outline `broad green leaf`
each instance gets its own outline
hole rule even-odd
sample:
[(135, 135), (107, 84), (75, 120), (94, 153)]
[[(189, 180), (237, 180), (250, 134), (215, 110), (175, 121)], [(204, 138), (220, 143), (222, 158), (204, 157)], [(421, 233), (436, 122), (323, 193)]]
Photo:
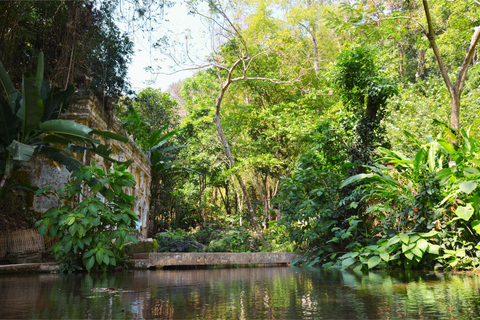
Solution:
[(110, 259), (110, 257), (106, 254), (104, 254), (103, 257), (103, 263), (107, 265), (109, 265)]
[(96, 216), (98, 211), (98, 206), (94, 203), (90, 203), (88, 207), (89, 210), (92, 214)]
[(456, 153), (456, 151), (453, 145), (445, 140), (439, 139), (437, 141), (450, 155), (452, 155)]
[(70, 226), (71, 225), (75, 222), (75, 217), (71, 215), (65, 220), (65, 224)]
[(465, 206), (459, 206), (455, 211), (455, 213), (458, 217), (467, 221), (471, 218), (474, 212), (474, 210), (471, 204), (472, 203), (467, 203), (467, 205)]
[(471, 180), (469, 181), (464, 181), (460, 182), (459, 187), (459, 189), (467, 194), (469, 194), (476, 189), (477, 185), (476, 181)]
[(414, 258), (414, 254), (410, 251), (404, 253), (405, 257), (409, 260), (412, 260)]
[(421, 237), (417, 234), (413, 234), (410, 236), (409, 243), (409, 244), (413, 244), (417, 242), (420, 238)]
[(93, 134), (97, 134), (96, 135), (111, 139), (126, 143), (128, 143), (128, 137), (126, 137), (123, 135), (119, 134), (109, 131), (103, 131), (94, 129), (89, 133)]
[(389, 247), (397, 243), (401, 240), (400, 237), (396, 236), (394, 237), (393, 237), (390, 239), (389, 240), (386, 246)]
[(18, 96), (18, 93), (15, 88), (9, 77), (9, 76), (1, 61), (0, 62), (0, 79), (7, 98), (8, 96), (8, 103), (11, 109), (11, 111), (12, 115), (15, 111), (15, 102)]
[(106, 190), (105, 194), (105, 198), (110, 202), (112, 202), (114, 198), (115, 195), (113, 190), (109, 188), (109, 189)]
[(37, 67), (36, 80), (35, 85), (38, 92), (40, 94), (41, 89), (43, 81), (44, 69), (44, 56), (43, 52), (40, 52), (39, 54)]
[(39, 227), (38, 232), (39, 234), (43, 236), (44, 235), (46, 234), (47, 230), (47, 226), (44, 224), (43, 224)]
[(43, 138), (43, 142), (46, 143), (59, 144), (64, 145), (66, 146), (72, 142), (72, 140), (71, 139), (67, 139), (57, 135), (53, 134), (49, 134)]
[(95, 255), (96, 260), (99, 265), (101, 265), (103, 261), (104, 255), (102, 251), (100, 250), (98, 250)]
[(466, 177), (471, 178), (476, 178), (480, 176), (480, 171), (478, 169), (470, 167), (467, 167), (463, 169), (463, 173)]
[(426, 152), (422, 147), (417, 153), (414, 162), (414, 166), (415, 170), (419, 170), (420, 169), (420, 165), (423, 161), (426, 156)]
[(416, 244), (419, 249), (423, 252), (425, 252), (427, 249), (429, 245), (429, 243), (424, 239), (419, 239)]
[(424, 252), (421, 250), (420, 250), (418, 246), (416, 246), (412, 248), (411, 251), (415, 256), (421, 259), (423, 256)]
[(71, 250), (73, 242), (72, 244), (72, 240), (67, 240), (65, 244), (64, 245), (64, 251), (66, 255), (70, 250)]
[(371, 257), (368, 261), (367, 266), (368, 264), (368, 269), (371, 269), (377, 266), (381, 261), (380, 257), (378, 256), (375, 256)]
[(78, 224), (77, 233), (78, 236), (81, 237), (85, 236), (86, 232), (85, 228), (82, 224)]
[[(86, 252), (84, 255), (84, 259), (91, 257), (95, 253), (95, 249), (91, 249), (87, 251)], [(85, 244), (89, 245), (86, 243), (85, 242), (85, 241), (84, 242)]]
[(398, 236), (403, 243), (407, 245), (408, 245), (409, 241), (409, 237), (408, 235), (404, 233), (400, 233), (399, 235), (398, 233)]
[[(154, 131), (150, 136), (148, 139), (148, 147), (150, 148), (154, 146), (154, 145), (158, 143), (157, 140), (162, 132), (168, 128), (168, 124), (163, 127)], [(138, 118), (138, 113), (137, 116)]]
[(61, 164), (66, 167), (67, 170), (71, 172), (78, 172), (80, 171), (80, 167), (84, 165), (83, 164), (82, 162), (72, 157), (65, 154), (60, 150), (56, 148), (43, 146), (40, 151), (41, 153), (46, 155), (49, 158)]
[(68, 230), (71, 235), (74, 236), (77, 230), (78, 226), (75, 222), (74, 224), (71, 225)]
[(446, 168), (439, 170), (436, 174), (435, 178), (439, 180), (442, 180), (447, 177), (452, 175), (452, 173), (451, 168)]
[(61, 90), (57, 88), (54, 89), (49, 92), (47, 97), (43, 99), (44, 105), (44, 115), (42, 120), (45, 121), (57, 119), (59, 115), (60, 109), (65, 102), (65, 100), (69, 97), (74, 93), (74, 89), (73, 85), (69, 85), (66, 90)]
[(388, 262), (390, 260), (390, 256), (388, 252), (385, 251), (380, 253), (380, 258), (385, 261)]
[(43, 132), (60, 134), (73, 139), (76, 138), (80, 138), (84, 139), (93, 140), (87, 135), (93, 130), (87, 126), (74, 122), (74, 121), (58, 119), (53, 120), (49, 120), (44, 122), (39, 125), (40, 128)]
[(357, 260), (354, 258), (347, 258), (342, 261), (342, 268), (344, 268), (344, 269), (349, 267), (354, 264)]
[(94, 256), (91, 256), (86, 263), (85, 266), (89, 273), (92, 268), (95, 262)]
[(122, 187), (120, 185), (116, 184), (112, 184), (112, 189), (113, 187), (114, 192), (116, 195), (120, 195), (123, 191)]
[(13, 160), (20, 161), (27, 161), (30, 159), (34, 152), (36, 148), (37, 147), (29, 145), (16, 141), (18, 140), (13, 140), (11, 144), (7, 147), (7, 149), (12, 155)]
[(429, 244), (428, 251), (431, 255), (432, 254), (438, 255), (439, 253), (439, 251), (440, 247), (438, 245), (430, 244)]
[(78, 239), (77, 242), (77, 246), (81, 249), (83, 250), (84, 248), (84, 241), (83, 243), (82, 239)]
[(28, 138), (33, 130), (37, 129), (42, 119), (44, 111), (43, 101), (41, 100), (40, 93), (37, 91), (32, 82), (33, 80), (27, 72), (23, 77), (22, 86), (22, 98), (20, 102), (20, 108), (17, 114), (17, 116), (20, 120), (22, 124), (22, 142), (28, 141)]
[(428, 238), (433, 237), (439, 234), (439, 232), (435, 230), (432, 230), (427, 233), (420, 234), (422, 235), (422, 237)]

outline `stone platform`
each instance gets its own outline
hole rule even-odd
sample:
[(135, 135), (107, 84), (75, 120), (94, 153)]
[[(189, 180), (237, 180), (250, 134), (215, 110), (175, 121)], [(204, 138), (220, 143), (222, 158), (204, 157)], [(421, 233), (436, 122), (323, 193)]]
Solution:
[(140, 253), (134, 255), (135, 267), (142, 269), (162, 268), (166, 267), (187, 266), (219, 266), (264, 265), (289, 265), (296, 258), (301, 258), (303, 254), (297, 253), (280, 252), (274, 253), (223, 253)]
[(21, 272), (30, 273), (50, 273), (55, 271), (59, 268), (59, 264), (54, 262), (52, 263), (28, 263), (18, 264), (0, 265), (0, 274), (5, 273), (23, 273)]

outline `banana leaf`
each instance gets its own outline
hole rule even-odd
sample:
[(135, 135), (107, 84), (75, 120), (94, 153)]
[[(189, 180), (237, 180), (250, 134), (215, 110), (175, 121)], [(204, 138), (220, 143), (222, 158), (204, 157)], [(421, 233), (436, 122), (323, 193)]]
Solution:
[(19, 142), (15, 139), (7, 148), (7, 150), (11, 153), (13, 160), (20, 161), (27, 161), (30, 159), (34, 152), (36, 147)]
[(62, 103), (67, 103), (64, 101), (74, 93), (74, 86), (68, 86), (66, 90), (61, 90), (57, 88), (53, 89), (52, 91), (48, 93), (47, 97), (43, 100), (44, 104), (44, 113), (42, 121), (46, 121), (56, 119), (58, 118), (60, 110)]
[(0, 80), (1, 82), (5, 92), (8, 99), (8, 103), (11, 109), (12, 113), (15, 113), (16, 106), (15, 105), (18, 95), (18, 93), (15, 88), (8, 75), (8, 74), (1, 61), (0, 62)]
[(43, 102), (38, 91), (32, 83), (32, 79), (28, 73), (26, 73), (23, 78), (22, 85), (22, 91), (23, 95), (20, 104), (20, 108), (17, 113), (17, 117), (21, 120), (22, 125), (21, 129), (22, 135), (22, 141), (27, 141), (29, 136), (31, 132), (37, 128), (41, 121), (43, 116), (44, 110)]
[(95, 134), (99, 136), (103, 136), (103, 137), (116, 140), (121, 142), (128, 143), (128, 138), (124, 136), (113, 132), (107, 131), (102, 131), (94, 129), (89, 133), (94, 134)]
[(80, 169), (83, 165), (84, 164), (80, 161), (72, 157), (67, 155), (60, 150), (60, 149), (52, 147), (42, 147), (41, 152), (41, 153), (46, 155), (49, 158), (65, 166), (68, 171), (73, 172), (77, 172), (81, 171)]

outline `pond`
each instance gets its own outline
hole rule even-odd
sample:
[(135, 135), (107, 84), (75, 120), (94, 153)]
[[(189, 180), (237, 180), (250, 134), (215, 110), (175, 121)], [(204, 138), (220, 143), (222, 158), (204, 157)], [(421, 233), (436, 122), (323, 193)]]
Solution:
[(69, 319), (404, 319), (472, 319), (480, 316), (480, 277), (474, 275), (412, 272), (393, 273), (379, 272), (364, 274), (312, 268), (273, 267), (267, 268), (206, 269), (182, 270), (133, 271), (106, 275), (65, 275), (46, 274), (24, 275), (0, 275), (0, 318)]

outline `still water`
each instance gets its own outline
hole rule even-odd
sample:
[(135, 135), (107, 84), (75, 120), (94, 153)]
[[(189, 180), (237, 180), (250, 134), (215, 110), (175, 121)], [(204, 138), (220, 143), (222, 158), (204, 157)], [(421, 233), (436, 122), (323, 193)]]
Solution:
[(270, 268), (136, 271), (105, 275), (73, 275), (67, 276), (50, 274), (28, 275), (0, 275), (0, 319), (193, 319), (438, 319), (480, 319), (480, 277), (472, 275), (453, 275), (438, 273), (378, 273), (358, 274), (333, 270), (329, 271), (313, 268), (274, 267)]

